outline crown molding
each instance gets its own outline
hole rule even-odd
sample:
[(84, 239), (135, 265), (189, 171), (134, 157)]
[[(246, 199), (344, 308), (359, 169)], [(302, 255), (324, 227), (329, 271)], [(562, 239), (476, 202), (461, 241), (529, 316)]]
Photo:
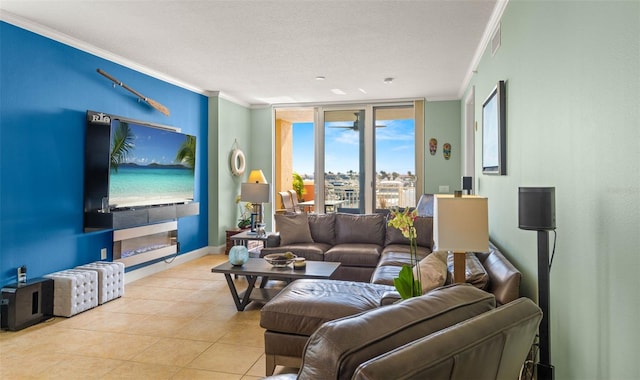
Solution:
[(428, 102), (451, 101), (459, 101), (460, 99), (460, 97), (454, 96), (435, 96), (433, 97), (429, 97), (425, 99)]
[(181, 81), (120, 56), (82, 41), (70, 36), (14, 14), (6, 11), (0, 11), (0, 20), (42, 36), (72, 47), (139, 72), (199, 94), (206, 95), (208, 91)]
[(491, 40), (493, 34), (499, 24), (503, 14), (509, 1), (510, 0), (497, 0), (496, 5), (493, 10), (491, 17), (485, 29), (482, 37), (473, 57), (458, 93), (459, 99), (462, 99), (467, 88), (473, 76), (477, 71), (477, 68), (484, 53)]
[(238, 99), (230, 95), (220, 91), (217, 91), (218, 95), (218, 97), (224, 99), (228, 101), (244, 107), (247, 108), (251, 108), (252, 105), (248, 103)]
[(409, 104), (419, 100), (425, 100), (421, 97), (414, 98), (383, 99), (355, 100), (351, 100), (319, 102), (282, 103), (275, 103), (270, 106), (277, 108), (287, 108), (310, 107), (323, 106), (321, 107), (336, 106), (350, 106), (348, 107), (356, 106), (369, 105), (369, 104), (378, 106), (387, 105), (396, 105), (400, 103), (405, 103)]
[[(42, 36), (64, 44), (80, 50), (139, 72), (160, 80), (208, 97), (219, 97), (244, 107), (250, 108), (254, 106), (241, 100), (220, 91), (206, 90), (179, 80), (154, 70), (130, 60), (72, 37), (65, 34), (29, 20), (25, 19), (10, 12), (0, 11), (0, 20)], [(261, 107), (264, 106), (259, 104), (255, 106)]]

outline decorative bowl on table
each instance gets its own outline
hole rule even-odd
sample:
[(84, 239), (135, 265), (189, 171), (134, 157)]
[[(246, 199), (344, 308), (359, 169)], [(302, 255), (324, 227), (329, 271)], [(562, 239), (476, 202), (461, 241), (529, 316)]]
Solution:
[(286, 267), (294, 261), (297, 256), (289, 251), (285, 253), (277, 253), (265, 255), (264, 258), (266, 261), (275, 267)]

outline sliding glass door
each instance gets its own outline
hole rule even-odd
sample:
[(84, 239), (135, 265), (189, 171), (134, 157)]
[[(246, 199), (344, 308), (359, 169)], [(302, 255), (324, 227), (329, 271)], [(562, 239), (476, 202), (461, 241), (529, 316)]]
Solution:
[[(416, 206), (416, 134), (413, 103), (403, 104), (328, 107), (319, 106), (297, 110), (276, 110), (276, 191), (285, 191), (290, 188), (293, 174), (301, 174), (307, 191), (303, 197), (307, 204), (307, 211), (318, 212), (335, 212), (368, 213), (395, 207)], [(309, 171), (313, 160), (313, 172)]]
[(375, 133), (374, 143), (375, 151), (374, 159), (375, 167), (375, 209), (390, 209), (396, 207), (412, 207), (416, 205), (416, 137), (415, 120), (413, 116), (413, 107), (402, 106), (374, 107)]

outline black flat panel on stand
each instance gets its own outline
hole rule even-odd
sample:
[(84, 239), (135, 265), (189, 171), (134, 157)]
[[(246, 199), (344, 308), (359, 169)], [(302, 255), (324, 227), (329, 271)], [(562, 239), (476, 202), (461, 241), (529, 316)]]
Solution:
[(106, 229), (121, 229), (150, 224), (177, 219), (177, 218), (199, 214), (199, 202), (173, 203), (127, 207), (117, 207), (110, 203), (109, 185), (110, 177), (111, 147), (111, 125), (113, 120), (127, 120), (121, 117), (88, 110), (86, 116), (84, 199), (84, 231), (88, 232)]

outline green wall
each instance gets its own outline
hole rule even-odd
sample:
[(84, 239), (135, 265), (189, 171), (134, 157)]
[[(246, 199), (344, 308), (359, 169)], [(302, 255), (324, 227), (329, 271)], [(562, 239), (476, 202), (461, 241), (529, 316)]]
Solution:
[[(246, 180), (251, 169), (251, 146), (250, 113), (249, 109), (220, 97), (214, 96), (209, 98), (209, 145), (210, 149), (209, 156), (211, 161), (209, 165), (209, 197), (210, 201), (209, 226), (209, 246), (221, 246), (225, 244), (225, 230), (236, 227), (240, 213), (235, 200), (236, 196), (240, 194), (240, 184)], [(243, 176), (237, 177), (232, 174), (230, 159), (232, 151), (236, 145), (245, 153), (247, 165)]]
[(263, 107), (251, 109), (251, 129), (252, 133), (251, 154), (250, 164), (252, 168), (263, 170), (268, 183), (271, 183), (271, 197), (272, 201), (263, 205), (265, 218), (268, 229), (272, 230), (273, 222), (272, 215), (273, 217), (274, 190), (273, 186), (274, 156), (274, 152), (275, 136), (273, 123), (274, 119), (272, 107)]
[(501, 19), (502, 42), (495, 56), (486, 51), (470, 86), (475, 86), (476, 119), (481, 127), (481, 103), (498, 80), (507, 80), (507, 176), (483, 176), (480, 169), (481, 141), (476, 142), (476, 175), (478, 179), (478, 193), (489, 198), (490, 236), (523, 272), (523, 295), (537, 298), (537, 260), (536, 233), (517, 229), (517, 194), (519, 186), (556, 186), (557, 246), (551, 274), (551, 353), (557, 379), (639, 379), (640, 372), (637, 360), (640, 349), (640, 335), (636, 320), (640, 314), (639, 290), (640, 256), (640, 117), (640, 1), (560, 1), (552, 2), (511, 0)]
[[(423, 177), (424, 181), (424, 193), (431, 194), (441, 193), (438, 187), (444, 185), (449, 186), (449, 194), (461, 189), (461, 174), (462, 150), (460, 125), (461, 121), (460, 108), (462, 103), (458, 100), (453, 101), (425, 101), (425, 130), (424, 153), (425, 161)], [(429, 142), (430, 138), (436, 138), (438, 142), (437, 153), (432, 156), (429, 152)], [(442, 146), (446, 143), (451, 144), (451, 155), (449, 160), (444, 159)]]
[[(237, 227), (240, 210), (235, 201), (236, 196), (240, 194), (241, 183), (246, 182), (251, 169), (262, 169), (268, 182), (272, 183), (273, 154), (272, 149), (273, 145), (272, 112), (271, 107), (252, 109), (217, 96), (210, 96), (209, 101), (209, 142), (210, 151), (209, 176), (209, 246), (220, 247), (224, 245), (226, 240), (225, 231)], [(231, 155), (235, 146), (244, 152), (246, 160), (246, 170), (243, 176), (238, 177), (233, 175), (231, 169)], [(267, 216), (272, 215), (272, 204), (264, 204), (264, 213), (268, 229), (272, 228), (272, 220)]]

